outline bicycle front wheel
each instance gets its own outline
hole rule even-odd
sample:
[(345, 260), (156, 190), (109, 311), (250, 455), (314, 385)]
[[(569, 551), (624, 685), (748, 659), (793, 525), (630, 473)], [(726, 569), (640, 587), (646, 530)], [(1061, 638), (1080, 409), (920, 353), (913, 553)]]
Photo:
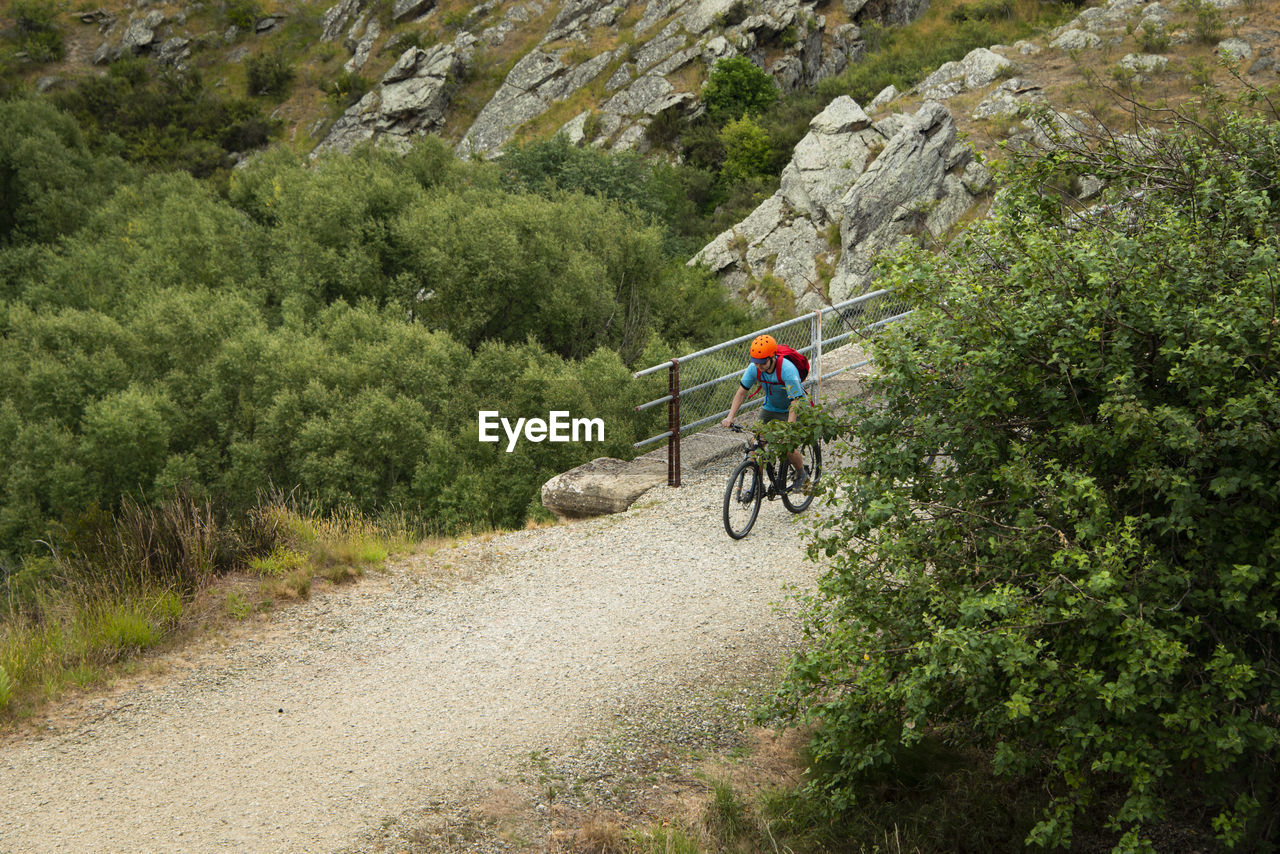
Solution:
[(724, 498), (723, 518), (726, 531), (733, 539), (741, 539), (748, 534), (756, 519), (762, 499), (763, 485), (760, 467), (754, 460), (744, 460), (733, 472), (727, 485)]
[(785, 485), (781, 496), (784, 506), (793, 513), (800, 513), (809, 507), (813, 499), (813, 493), (821, 474), (821, 449), (817, 444), (809, 444), (799, 448), (804, 466), (809, 470), (810, 482), (808, 492), (792, 491), (793, 481), (798, 481), (799, 477), (784, 456), (781, 465), (781, 481)]

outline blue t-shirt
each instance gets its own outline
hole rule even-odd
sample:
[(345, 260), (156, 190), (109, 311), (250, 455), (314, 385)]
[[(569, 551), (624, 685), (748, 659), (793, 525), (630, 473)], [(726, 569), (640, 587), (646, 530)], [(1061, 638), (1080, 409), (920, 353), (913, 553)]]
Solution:
[(764, 384), (765, 392), (764, 409), (776, 413), (789, 413), (791, 401), (798, 398), (803, 398), (805, 394), (798, 370), (789, 359), (779, 358), (772, 373), (760, 373), (758, 364), (751, 363), (744, 372), (741, 379), (742, 387), (749, 390), (758, 382)]

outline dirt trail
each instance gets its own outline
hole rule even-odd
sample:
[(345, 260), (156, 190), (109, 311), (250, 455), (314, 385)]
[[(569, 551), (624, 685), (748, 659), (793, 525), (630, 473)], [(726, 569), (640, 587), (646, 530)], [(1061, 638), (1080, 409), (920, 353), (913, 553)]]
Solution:
[(682, 490), (657, 489), (625, 514), (552, 528), (509, 534), (404, 562), (387, 574), (323, 594), (237, 633), (230, 643), (171, 655), (162, 678), (95, 701), (78, 720), (41, 735), (9, 739), (0, 752), (0, 852), (326, 852), (344, 848), (384, 820), (436, 798), (483, 790), (513, 773), (531, 750), (571, 748), (581, 737), (607, 729), (620, 705), (728, 684), (737, 673), (775, 661), (797, 634), (794, 621), (776, 608), (786, 584), (804, 584), (813, 576), (790, 516), (778, 503), (766, 503), (752, 535), (736, 543), (725, 536), (719, 519), (725, 464), (687, 479)]

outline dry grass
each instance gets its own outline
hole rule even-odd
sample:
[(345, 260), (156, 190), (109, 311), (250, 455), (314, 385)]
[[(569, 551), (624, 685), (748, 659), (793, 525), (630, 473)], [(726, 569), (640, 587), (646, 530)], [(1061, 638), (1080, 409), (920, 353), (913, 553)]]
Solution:
[[(1244, 89), (1241, 79), (1220, 64), (1214, 52), (1216, 44), (1201, 43), (1192, 38), (1188, 43), (1170, 46), (1164, 53), (1171, 59), (1166, 69), (1139, 82), (1127, 84), (1114, 73), (1120, 59), (1129, 53), (1144, 54), (1143, 32), (1135, 27), (1115, 31), (1124, 39), (1118, 44), (1072, 53), (1048, 47), (1047, 33), (1035, 38), (1045, 50), (1034, 56), (1009, 55), (1017, 66), (1017, 75), (1040, 87), (1049, 103), (1059, 110), (1081, 112), (1118, 133), (1135, 131), (1135, 103), (1154, 108), (1186, 108), (1202, 97), (1205, 87), (1230, 95)], [(959, 129), (978, 150), (993, 159), (1001, 156), (999, 144), (1022, 120), (973, 120), (969, 116), (986, 93), (965, 93), (949, 101)], [(1247, 23), (1233, 30), (1224, 27), (1222, 38), (1234, 34), (1247, 36), (1269, 29), (1270, 22), (1280, 19), (1280, 3), (1275, 0), (1255, 0), (1244, 7), (1224, 12), (1224, 19), (1236, 16), (1247, 17)], [(1195, 15), (1180, 4), (1165, 4), (1174, 13), (1166, 32), (1191, 35)], [(902, 99), (895, 108), (911, 110), (920, 104), (919, 97)], [(1275, 83), (1275, 74), (1252, 81), (1258, 84)]]

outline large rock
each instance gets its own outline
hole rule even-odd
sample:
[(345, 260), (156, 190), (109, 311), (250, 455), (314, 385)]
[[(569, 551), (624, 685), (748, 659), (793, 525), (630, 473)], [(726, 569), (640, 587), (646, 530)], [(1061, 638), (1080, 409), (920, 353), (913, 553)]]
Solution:
[(150, 47), (155, 37), (155, 31), (164, 21), (164, 16), (161, 12), (153, 10), (145, 15), (132, 17), (123, 37), (121, 46), (123, 50), (137, 55)]
[(413, 47), (404, 53), (382, 78), (379, 88), (368, 93), (338, 119), (311, 156), (330, 150), (348, 152), (360, 143), (377, 139), (399, 149), (407, 149), (413, 137), (428, 134), (442, 128), (454, 81), (466, 60), (466, 54), (453, 45), (438, 45), (428, 50)]
[(619, 512), (626, 509), (650, 488), (665, 484), (667, 479), (667, 464), (658, 461), (640, 460), (629, 462), (613, 458), (602, 457), (552, 478), (541, 488), (541, 499), (544, 506), (562, 519), (577, 519)]
[(956, 125), (945, 106), (937, 102), (926, 102), (889, 141), (884, 150), (841, 200), (841, 257), (828, 292), (832, 302), (859, 295), (870, 288), (875, 257), (903, 241), (939, 236), (953, 225), (975, 202), (962, 177), (973, 156), (969, 148), (956, 140)]
[(840, 96), (810, 122), (810, 132), (796, 145), (791, 162), (782, 171), (780, 192), (794, 210), (804, 213), (820, 227), (837, 219), (836, 206), (846, 191), (863, 172), (886, 141), (863, 110), (851, 97)]
[(922, 97), (928, 100), (944, 100), (966, 91), (986, 87), (1013, 66), (1008, 59), (986, 48), (977, 48), (965, 56), (963, 60), (946, 63), (920, 83), (918, 89)]
[(843, 215), (842, 198), (888, 140), (855, 101), (842, 95), (810, 122), (810, 131), (797, 145), (790, 163), (783, 169), (780, 190), (754, 210), (743, 222), (718, 236), (694, 257), (690, 264), (702, 263), (719, 274), (725, 287), (757, 301), (764, 301), (768, 294), (752, 292), (753, 284), (769, 274), (781, 280), (796, 299), (798, 309), (814, 308), (826, 302), (820, 264), (830, 270), (837, 260), (825, 234)]
[(363, 9), (363, 0), (339, 0), (339, 2), (326, 11), (322, 19), (321, 39), (325, 41), (335, 41), (341, 38)]
[(601, 74), (614, 60), (613, 52), (601, 53), (574, 67), (566, 61), (566, 49), (549, 52), (536, 49), (527, 54), (517, 63), (495, 95), (484, 107), (473, 124), (457, 147), (458, 155), (465, 157), (477, 155), (493, 157), (498, 155), (502, 146), (512, 139), (520, 126), (546, 112), (552, 104), (563, 100)]

